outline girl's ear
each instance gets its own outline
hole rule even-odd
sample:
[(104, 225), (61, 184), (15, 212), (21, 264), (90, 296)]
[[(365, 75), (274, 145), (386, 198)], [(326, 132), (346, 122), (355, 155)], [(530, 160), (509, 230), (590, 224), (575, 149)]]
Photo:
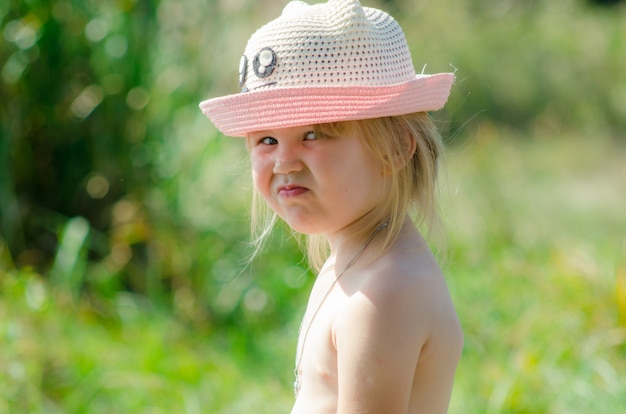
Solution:
[(417, 145), (417, 140), (414, 134), (408, 131), (404, 136), (406, 153), (405, 151), (404, 155), (404, 159), (402, 161), (403, 165), (398, 167), (402, 167), (412, 159), (416, 151)]

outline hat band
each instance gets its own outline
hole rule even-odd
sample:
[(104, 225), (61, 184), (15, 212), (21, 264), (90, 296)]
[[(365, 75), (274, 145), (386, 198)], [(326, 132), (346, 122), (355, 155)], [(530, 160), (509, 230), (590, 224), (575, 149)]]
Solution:
[(211, 118), (218, 129), (226, 135), (243, 138), (248, 132), (341, 121), (366, 119), (438, 110), (442, 108), (447, 100), (454, 77), (450, 72), (431, 75), (417, 75), (413, 81), (387, 86), (353, 86), (284, 88), (252, 91), (252, 92), (207, 100), (200, 104), (203, 113)]

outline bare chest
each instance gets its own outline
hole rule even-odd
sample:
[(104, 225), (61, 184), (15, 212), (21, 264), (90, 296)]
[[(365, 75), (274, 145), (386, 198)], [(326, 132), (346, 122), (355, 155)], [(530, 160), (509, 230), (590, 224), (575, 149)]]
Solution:
[(295, 370), (296, 382), (297, 393), (310, 391), (316, 393), (323, 392), (332, 395), (337, 393), (337, 355), (333, 335), (333, 327), (338, 316), (350, 298), (342, 291), (341, 287), (336, 285), (324, 292), (324, 286), (316, 284), (313, 289), (300, 327), (296, 355), (296, 366)]

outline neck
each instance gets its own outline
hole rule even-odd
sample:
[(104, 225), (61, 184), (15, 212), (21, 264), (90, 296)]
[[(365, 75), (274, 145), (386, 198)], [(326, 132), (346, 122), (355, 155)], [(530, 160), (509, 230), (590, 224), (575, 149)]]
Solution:
[(360, 257), (369, 253), (366, 250), (370, 252), (380, 246), (383, 238), (379, 236), (389, 226), (389, 220), (379, 224), (372, 230), (366, 233), (356, 234), (347, 229), (330, 235), (326, 235), (329, 241), (331, 252), (324, 268), (334, 268), (336, 273), (341, 272), (351, 265), (357, 258), (359, 262), (369, 262)]

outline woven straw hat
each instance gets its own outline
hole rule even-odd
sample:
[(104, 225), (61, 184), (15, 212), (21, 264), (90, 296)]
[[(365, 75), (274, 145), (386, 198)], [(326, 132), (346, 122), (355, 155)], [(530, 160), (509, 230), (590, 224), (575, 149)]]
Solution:
[(200, 103), (201, 111), (227, 136), (244, 137), (249, 132), (339, 121), (367, 119), (441, 109), (447, 100), (455, 76), (450, 72), (430, 75), (415, 74), (408, 46), (401, 28), (391, 16), (380, 10), (360, 6), (359, 0), (330, 0), (326, 3), (312, 5), (295, 0), (288, 3), (279, 17), (261, 28), (250, 38), (240, 62), (239, 83), (242, 89), (240, 93), (207, 100)]

